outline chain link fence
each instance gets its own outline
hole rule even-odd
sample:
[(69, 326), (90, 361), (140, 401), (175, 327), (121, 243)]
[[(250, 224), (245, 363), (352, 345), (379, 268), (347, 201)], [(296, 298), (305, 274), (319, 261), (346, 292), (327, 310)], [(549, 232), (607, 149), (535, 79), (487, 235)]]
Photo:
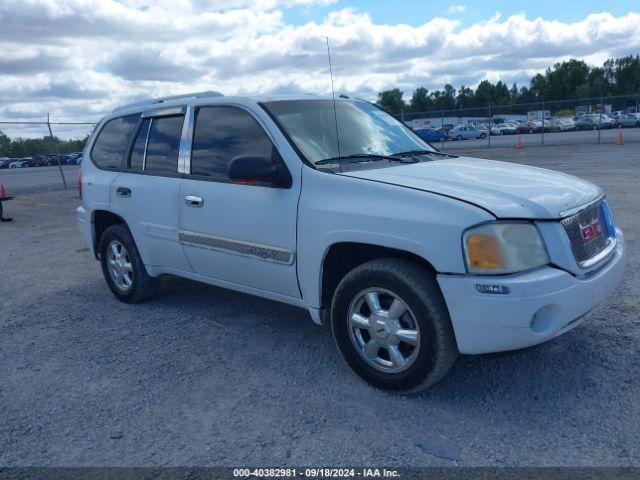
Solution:
[[(68, 189), (75, 180), (76, 170), (82, 159), (82, 152), (87, 139), (97, 124), (93, 122), (61, 121), (51, 121), (48, 115), (45, 120), (40, 121), (0, 120), (0, 184), (19, 192), (26, 192), (42, 188), (43, 184), (49, 188), (61, 188)], [(40, 170), (38, 167), (53, 167)]]
[(640, 142), (640, 95), (597, 97), (535, 102), (510, 105), (489, 105), (481, 107), (430, 110), (422, 112), (403, 112), (395, 116), (427, 140), (443, 149), (493, 147), (522, 147), (538, 145), (608, 144), (631, 142)]

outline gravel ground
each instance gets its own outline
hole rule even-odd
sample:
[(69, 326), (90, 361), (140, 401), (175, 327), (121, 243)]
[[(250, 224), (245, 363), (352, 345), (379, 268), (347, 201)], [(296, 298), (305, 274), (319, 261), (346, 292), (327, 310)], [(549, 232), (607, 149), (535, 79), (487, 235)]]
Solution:
[(638, 271), (640, 155), (637, 145), (483, 150), (476, 155), (533, 164), (572, 173), (599, 183), (607, 191), (617, 224), (625, 230), (629, 254), (626, 280), (610, 300), (591, 314), (586, 324), (545, 345), (509, 354), (461, 357), (449, 376), (432, 390), (406, 398), (371, 388), (353, 375), (344, 365), (326, 330), (313, 324), (304, 310), (176, 278), (164, 279), (161, 296), (143, 305), (121, 305), (110, 293), (76, 228), (73, 210), (79, 201), (75, 193), (60, 191), (21, 196), (5, 206), (16, 221), (0, 225), (0, 466), (281, 465), (500, 466), (640, 466), (640, 320)]

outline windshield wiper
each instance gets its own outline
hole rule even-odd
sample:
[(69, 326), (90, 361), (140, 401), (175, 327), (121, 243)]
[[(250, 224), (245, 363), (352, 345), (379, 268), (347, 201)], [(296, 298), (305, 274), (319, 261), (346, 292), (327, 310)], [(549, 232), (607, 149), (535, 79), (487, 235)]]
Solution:
[(417, 149), (419, 150), (413, 150), (402, 152), (392, 154), (397, 157), (417, 156), (422, 155), (433, 155), (444, 156), (448, 157), (457, 158), (457, 156), (452, 154), (440, 152), (441, 151), (436, 151)]
[(417, 163), (418, 160), (403, 158), (398, 156), (394, 156), (378, 154), (366, 154), (357, 154), (341, 156), (334, 157), (320, 160), (314, 163), (317, 165), (321, 165), (333, 163), (343, 163), (342, 160), (351, 160), (355, 158), (356, 162), (346, 162), (349, 163), (358, 163), (357, 160), (364, 161), (372, 161), (380, 159), (385, 160), (393, 161), (403, 163)]

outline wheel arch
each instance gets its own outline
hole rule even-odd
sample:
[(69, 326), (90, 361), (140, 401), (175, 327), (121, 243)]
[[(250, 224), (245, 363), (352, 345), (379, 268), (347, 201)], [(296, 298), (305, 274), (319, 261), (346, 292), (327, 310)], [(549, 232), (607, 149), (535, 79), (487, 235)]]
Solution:
[(326, 311), (329, 307), (335, 291), (342, 278), (355, 267), (372, 260), (382, 258), (402, 258), (407, 259), (423, 267), (431, 272), (436, 273), (436, 269), (430, 261), (412, 251), (375, 244), (353, 241), (341, 241), (332, 244), (325, 250), (322, 260), (320, 274), (319, 304), (321, 311)]
[(93, 210), (91, 217), (93, 244), (93, 252), (96, 259), (99, 259), (99, 247), (100, 239), (104, 231), (111, 226), (121, 224), (130, 229), (123, 217), (109, 210), (101, 209)]

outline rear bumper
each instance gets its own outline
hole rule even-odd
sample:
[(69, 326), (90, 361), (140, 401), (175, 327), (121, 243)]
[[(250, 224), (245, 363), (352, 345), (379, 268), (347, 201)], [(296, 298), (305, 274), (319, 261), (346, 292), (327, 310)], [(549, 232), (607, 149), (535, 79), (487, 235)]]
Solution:
[(90, 212), (89, 212), (83, 207), (81, 206), (76, 209), (76, 218), (78, 226), (85, 241), (91, 250), (92, 252), (94, 247), (93, 240), (91, 218)]
[[(622, 280), (625, 266), (625, 250), (623, 233), (618, 231), (617, 246), (607, 263), (594, 273), (584, 278), (578, 278), (563, 270), (548, 266), (525, 273), (505, 276), (438, 275), (438, 281), (448, 307), (459, 351), (468, 354), (477, 354), (518, 349), (542, 343), (569, 331), (583, 322), (584, 316), (606, 299)], [(510, 294), (487, 294), (477, 292), (476, 285), (496, 285), (509, 288)]]

